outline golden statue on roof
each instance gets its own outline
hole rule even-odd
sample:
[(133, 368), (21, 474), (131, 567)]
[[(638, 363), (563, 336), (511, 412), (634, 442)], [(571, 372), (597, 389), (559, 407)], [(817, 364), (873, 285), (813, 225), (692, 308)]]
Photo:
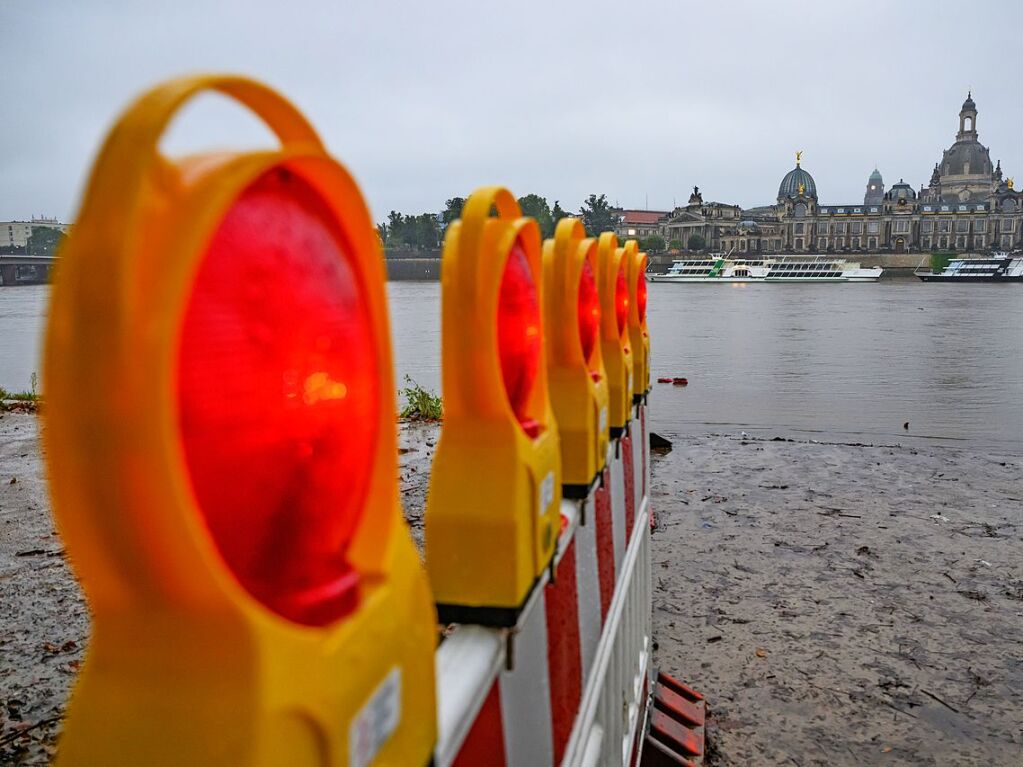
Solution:
[(804, 193), (804, 191), (805, 187), (803, 182), (800, 182), (798, 186), (798, 193), (801, 197)]
[(796, 161), (797, 167), (800, 165), (801, 157), (802, 153), (803, 155), (803, 150), (799, 150), (795, 153), (796, 157)]
[(1008, 190), (1013, 190), (1014, 188), (1014, 181), (1012, 178), (1008, 178), (1006, 182)]

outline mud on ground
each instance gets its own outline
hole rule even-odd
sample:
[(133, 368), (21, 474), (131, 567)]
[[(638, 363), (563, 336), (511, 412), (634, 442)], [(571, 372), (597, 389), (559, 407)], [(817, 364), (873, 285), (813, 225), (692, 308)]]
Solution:
[(710, 705), (708, 765), (1023, 765), (1023, 459), (933, 446), (863, 446), (714, 437), (674, 437), (674, 451), (653, 461), (652, 501), (659, 525), (653, 539), (654, 631), (659, 667), (675, 672), (706, 695)]
[[(660, 526), (653, 537), (655, 663), (698, 687), (709, 699), (708, 760), (709, 765), (1023, 765), (1023, 459), (930, 446), (857, 446), (708, 436), (674, 438), (674, 452), (653, 459), (651, 491)], [(64, 707), (88, 640), (88, 611), (52, 526), (39, 451), (36, 416), (6, 413), (0, 416), (0, 764), (47, 765), (54, 751)], [(414, 539), (422, 547), (422, 516), (437, 427), (430, 424), (399, 424), (401, 494)]]

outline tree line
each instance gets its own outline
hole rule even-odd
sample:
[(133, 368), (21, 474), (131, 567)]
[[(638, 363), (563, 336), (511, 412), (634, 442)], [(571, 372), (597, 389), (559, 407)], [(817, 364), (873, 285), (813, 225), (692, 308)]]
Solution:
[[(447, 226), (460, 217), (465, 201), (464, 197), (454, 197), (445, 201), (445, 208), (439, 213), (404, 214), (392, 210), (385, 221), (377, 224), (377, 230), (382, 242), (388, 247), (424, 250), (438, 249), (441, 245)], [(558, 221), (572, 214), (561, 207), (557, 199), (551, 207), (546, 198), (536, 194), (528, 194), (517, 199), (523, 215), (534, 218), (538, 223), (542, 239), (552, 237)], [(616, 223), (612, 208), (605, 194), (591, 194), (586, 199), (576, 215), (580, 218), (588, 235), (596, 236), (605, 231), (614, 231)]]

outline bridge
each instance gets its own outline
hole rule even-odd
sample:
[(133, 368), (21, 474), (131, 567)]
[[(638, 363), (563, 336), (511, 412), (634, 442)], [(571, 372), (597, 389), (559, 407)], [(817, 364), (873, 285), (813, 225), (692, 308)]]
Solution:
[(56, 256), (48, 255), (10, 254), (0, 254), (0, 284), (5, 286), (31, 284), (41, 284), (49, 282), (52, 267), (56, 260)]

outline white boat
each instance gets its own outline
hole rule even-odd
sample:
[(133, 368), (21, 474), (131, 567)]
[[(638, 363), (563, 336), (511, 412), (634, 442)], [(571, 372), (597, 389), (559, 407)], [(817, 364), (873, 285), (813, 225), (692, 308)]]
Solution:
[(712, 283), (781, 282), (803, 283), (808, 282), (875, 282), (882, 276), (882, 267), (861, 268), (860, 264), (848, 262), (844, 259), (821, 255), (791, 256), (765, 256), (757, 258), (736, 258), (726, 254), (675, 260), (669, 270), (662, 274), (647, 273), (648, 280), (654, 282)]
[(922, 281), (945, 282), (1023, 282), (1023, 256), (1000, 252), (988, 257), (970, 257), (952, 258), (938, 271), (929, 271), (918, 269), (915, 273)]

